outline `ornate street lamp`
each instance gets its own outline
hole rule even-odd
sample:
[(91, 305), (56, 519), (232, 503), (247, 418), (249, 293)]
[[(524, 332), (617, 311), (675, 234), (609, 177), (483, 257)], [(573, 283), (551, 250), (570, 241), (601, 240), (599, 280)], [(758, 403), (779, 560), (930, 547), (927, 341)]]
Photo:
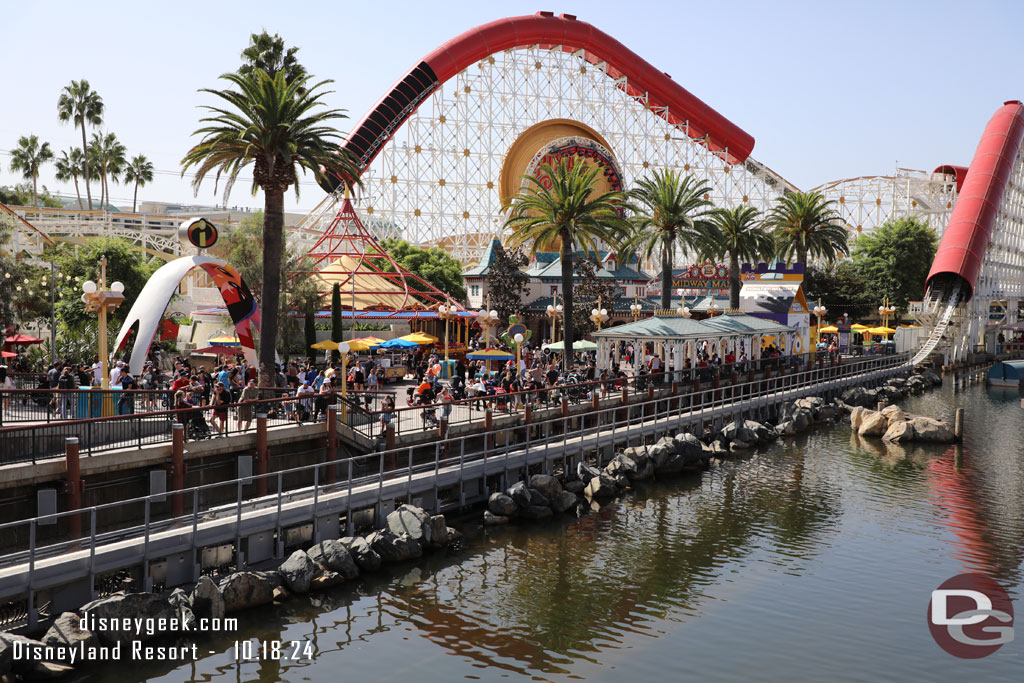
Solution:
[(482, 309), (476, 313), (478, 322), (485, 334), (485, 348), (489, 348), (490, 340), (491, 328), (497, 326), (499, 322), (498, 314), (496, 310), (487, 311)]
[(557, 342), (557, 326), (559, 318), (564, 314), (564, 308), (562, 304), (556, 305), (548, 305), (546, 311), (547, 315), (551, 318), (552, 332), (552, 343)]
[(449, 305), (441, 304), (438, 308), (438, 314), (445, 322), (445, 355), (446, 369), (449, 358), (449, 322), (458, 319), (458, 311), (454, 305)]
[(888, 320), (891, 315), (895, 314), (896, 308), (889, 305), (889, 298), (885, 297), (883, 305), (878, 308), (879, 315), (882, 319), (882, 327), (888, 327)]
[(593, 309), (592, 310), (590, 318), (596, 325), (598, 330), (600, 330), (602, 323), (609, 319), (607, 309), (601, 307), (602, 300), (599, 296), (598, 307)]
[(638, 320), (639, 317), (642, 310), (642, 306), (638, 302), (638, 297), (635, 297), (635, 301), (634, 304), (631, 304), (630, 309), (634, 322)]
[(721, 310), (716, 302), (712, 301), (708, 309), (709, 317), (713, 317), (717, 315)]
[(124, 300), (124, 284), (116, 281), (112, 283), (109, 290), (106, 289), (106, 256), (100, 259), (100, 280), (99, 285), (91, 280), (86, 281), (82, 286), (83, 291), (82, 300), (85, 304), (86, 312), (98, 312), (99, 332), (99, 354), (101, 366), (101, 387), (109, 390), (108, 362), (107, 315), (115, 310)]

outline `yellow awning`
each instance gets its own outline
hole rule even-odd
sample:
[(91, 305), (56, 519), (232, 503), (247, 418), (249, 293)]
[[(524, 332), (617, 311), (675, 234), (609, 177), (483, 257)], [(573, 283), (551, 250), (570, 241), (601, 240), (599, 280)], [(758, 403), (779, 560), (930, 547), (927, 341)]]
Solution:
[(894, 329), (887, 327), (875, 327), (867, 330), (870, 334), (875, 335), (885, 335), (892, 334), (896, 331)]
[(860, 324), (855, 324), (851, 326), (851, 331), (862, 332), (868, 330), (868, 326)]
[(310, 348), (321, 350), (337, 350), (337, 342), (330, 340), (326, 340), (324, 341), (318, 342), (312, 345)]
[(431, 344), (438, 342), (438, 338), (423, 332), (416, 332), (400, 337), (401, 339), (422, 345)]
[(824, 326), (817, 331), (820, 333), (838, 333), (839, 329), (835, 326)]

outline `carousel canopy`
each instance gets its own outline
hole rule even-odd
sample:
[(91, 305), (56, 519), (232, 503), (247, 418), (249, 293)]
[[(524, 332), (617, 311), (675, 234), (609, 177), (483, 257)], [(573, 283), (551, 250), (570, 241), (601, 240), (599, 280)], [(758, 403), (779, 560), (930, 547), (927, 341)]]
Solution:
[(634, 340), (639, 338), (704, 339), (713, 337), (738, 336), (756, 334), (781, 334), (794, 332), (794, 329), (776, 322), (744, 314), (726, 314), (703, 320), (696, 320), (679, 316), (654, 317), (593, 332), (594, 337), (600, 339), (621, 339)]

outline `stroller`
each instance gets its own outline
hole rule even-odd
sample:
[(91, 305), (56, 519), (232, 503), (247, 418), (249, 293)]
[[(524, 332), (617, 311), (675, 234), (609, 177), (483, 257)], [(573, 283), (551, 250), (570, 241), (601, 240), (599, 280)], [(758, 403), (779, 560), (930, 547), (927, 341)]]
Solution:
[(189, 416), (186, 426), (187, 439), (191, 441), (202, 440), (208, 439), (212, 437), (212, 433), (206, 420), (200, 411), (194, 411)]

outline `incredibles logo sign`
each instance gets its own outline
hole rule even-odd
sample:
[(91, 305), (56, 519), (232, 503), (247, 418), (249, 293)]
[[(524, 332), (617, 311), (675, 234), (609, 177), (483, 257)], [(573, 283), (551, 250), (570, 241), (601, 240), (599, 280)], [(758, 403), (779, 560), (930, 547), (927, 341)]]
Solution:
[(192, 246), (202, 249), (209, 249), (217, 242), (218, 236), (218, 229), (210, 222), (204, 218), (195, 218), (183, 224), (179, 229), (179, 237)]

